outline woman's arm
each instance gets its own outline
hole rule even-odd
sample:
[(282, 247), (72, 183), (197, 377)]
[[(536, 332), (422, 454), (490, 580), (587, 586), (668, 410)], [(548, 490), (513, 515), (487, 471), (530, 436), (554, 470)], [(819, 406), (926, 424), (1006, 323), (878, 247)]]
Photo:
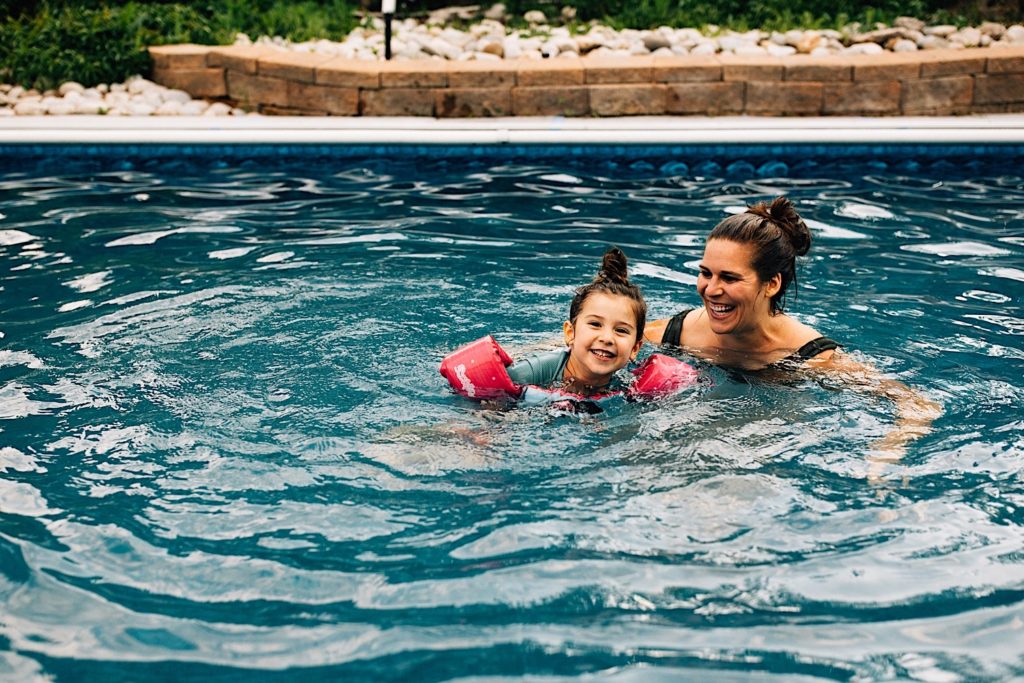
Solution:
[(644, 332), (644, 338), (648, 343), (655, 344), (661, 344), (665, 329), (671, 319), (659, 319), (646, 322)]
[(807, 367), (826, 373), (830, 377), (840, 379), (845, 385), (856, 390), (881, 396), (891, 401), (896, 409), (896, 419), (892, 427), (886, 435), (872, 443), (869, 455), (868, 479), (878, 483), (885, 466), (900, 460), (905, 453), (909, 443), (929, 433), (932, 428), (932, 422), (942, 414), (941, 406), (902, 382), (884, 377), (874, 367), (856, 360), (841, 352), (826, 352), (807, 361)]

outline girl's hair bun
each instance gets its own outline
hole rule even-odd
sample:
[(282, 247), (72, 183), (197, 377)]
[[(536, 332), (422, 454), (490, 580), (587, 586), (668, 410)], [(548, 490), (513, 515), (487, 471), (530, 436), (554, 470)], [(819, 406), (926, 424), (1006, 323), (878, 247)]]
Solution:
[(811, 233), (803, 220), (797, 212), (787, 197), (780, 196), (769, 202), (760, 202), (748, 208), (749, 213), (768, 219), (777, 226), (789, 242), (797, 256), (805, 255), (809, 251), (811, 244)]
[(570, 305), (569, 320), (574, 325), (585, 302), (590, 295), (597, 293), (603, 293), (618, 296), (623, 296), (631, 300), (636, 322), (636, 341), (642, 340), (646, 319), (646, 304), (639, 288), (629, 281), (627, 271), (627, 257), (618, 247), (612, 247), (603, 256), (601, 268), (596, 277), (589, 283), (578, 288)]
[(604, 282), (624, 284), (629, 284), (627, 265), (628, 261), (626, 256), (618, 247), (611, 247), (604, 255), (600, 271), (595, 279), (595, 282)]

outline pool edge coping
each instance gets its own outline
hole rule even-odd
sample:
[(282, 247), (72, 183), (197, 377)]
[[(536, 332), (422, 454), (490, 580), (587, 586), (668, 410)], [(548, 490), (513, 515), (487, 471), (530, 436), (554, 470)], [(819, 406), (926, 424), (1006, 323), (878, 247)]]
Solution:
[(519, 117), (484, 119), (444, 119), (413, 117), (348, 118), (340, 117), (123, 117), (85, 116), (63, 117), (40, 116), (0, 119), (0, 144), (12, 146), (90, 144), (98, 145), (149, 144), (222, 145), (306, 144), (315, 145), (506, 145), (626, 145), (873, 144), (1024, 144), (1024, 114), (995, 114), (963, 117), (824, 117), (790, 118), (737, 116), (733, 117), (630, 117), (591, 119), (551, 117)]

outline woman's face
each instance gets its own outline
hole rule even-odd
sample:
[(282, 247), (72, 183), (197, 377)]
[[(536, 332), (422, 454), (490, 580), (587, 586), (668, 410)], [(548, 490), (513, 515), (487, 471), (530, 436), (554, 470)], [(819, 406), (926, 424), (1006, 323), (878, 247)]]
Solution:
[(718, 334), (741, 333), (755, 329), (771, 315), (770, 297), (778, 292), (782, 277), (778, 275), (765, 282), (761, 281), (753, 267), (753, 246), (724, 239), (712, 239), (707, 242), (703, 258), (699, 265), (697, 289), (704, 303), (712, 331)]

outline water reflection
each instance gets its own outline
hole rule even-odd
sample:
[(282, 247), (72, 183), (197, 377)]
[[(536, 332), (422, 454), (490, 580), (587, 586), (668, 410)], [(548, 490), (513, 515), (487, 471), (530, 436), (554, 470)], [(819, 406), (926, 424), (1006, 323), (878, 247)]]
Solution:
[[(1024, 565), (1019, 555), (1023, 421), (1017, 418), (1024, 367), (1024, 224), (1020, 220), (1024, 183), (1015, 169), (931, 168), (913, 177), (897, 162), (850, 164), (763, 159), (631, 159), (602, 163), (351, 161), (324, 163), (131, 162), (133, 169), (12, 172), (0, 178), (0, 429), (0, 596), (0, 670), (5, 675), (79, 680), (156, 677), (168, 661), (180, 679), (267, 677), (287, 668), (326, 667), (324, 675), (381, 680), (441, 680), (466, 675), (606, 676), (612, 678), (751, 676), (761, 673), (824, 678), (996, 679), (1016, 672)], [(894, 420), (889, 403), (801, 373), (731, 373), (701, 362), (701, 386), (661, 403), (627, 404), (584, 418), (539, 409), (488, 410), (448, 394), (435, 368), (447, 350), (490, 332), (513, 350), (545, 344), (556, 334), (574, 285), (586, 280), (608, 243), (624, 247), (656, 317), (695, 303), (692, 272), (707, 230), (725, 214), (778, 191), (788, 192), (806, 214), (816, 242), (803, 267), (795, 314), (844, 342), (850, 352), (944, 403), (939, 427), (869, 485), (867, 450)]]

